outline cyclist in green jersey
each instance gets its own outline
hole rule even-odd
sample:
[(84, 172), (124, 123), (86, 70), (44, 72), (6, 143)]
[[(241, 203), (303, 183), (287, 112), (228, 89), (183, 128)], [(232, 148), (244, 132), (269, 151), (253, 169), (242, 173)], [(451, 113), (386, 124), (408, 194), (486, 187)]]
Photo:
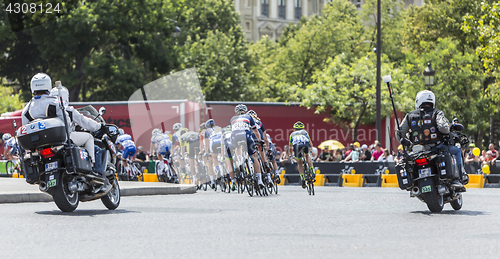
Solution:
[(300, 175), (302, 188), (307, 188), (305, 181), (304, 173), (304, 169), (302, 163), (302, 156), (304, 156), (307, 162), (312, 173), (314, 174), (314, 171), (311, 156), (310, 158), (309, 152), (312, 146), (312, 142), (306, 130), (304, 130), (304, 124), (298, 120), (293, 126), (295, 131), (290, 134), (289, 141), (289, 154), (291, 157), (293, 149), (293, 155), (298, 164), (298, 168)]

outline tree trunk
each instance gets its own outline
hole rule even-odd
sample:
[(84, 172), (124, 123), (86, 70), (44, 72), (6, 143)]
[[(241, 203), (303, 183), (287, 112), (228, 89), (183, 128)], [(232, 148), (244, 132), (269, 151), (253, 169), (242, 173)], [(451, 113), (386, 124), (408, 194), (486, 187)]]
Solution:
[(354, 130), (354, 137), (353, 142), (357, 142), (357, 132), (362, 119), (365, 113), (367, 108), (367, 104), (365, 103), (363, 103), (362, 109), (360, 114), (355, 125)]

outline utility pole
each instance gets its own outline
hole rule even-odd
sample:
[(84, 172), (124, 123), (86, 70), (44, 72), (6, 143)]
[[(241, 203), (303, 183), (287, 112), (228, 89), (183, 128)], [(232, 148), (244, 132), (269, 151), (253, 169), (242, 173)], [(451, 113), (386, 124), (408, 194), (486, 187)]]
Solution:
[(381, 0), (377, 0), (377, 49), (376, 47), (377, 62), (376, 67), (377, 65), (376, 86), (376, 120), (377, 140), (381, 141), (382, 132), (381, 125)]

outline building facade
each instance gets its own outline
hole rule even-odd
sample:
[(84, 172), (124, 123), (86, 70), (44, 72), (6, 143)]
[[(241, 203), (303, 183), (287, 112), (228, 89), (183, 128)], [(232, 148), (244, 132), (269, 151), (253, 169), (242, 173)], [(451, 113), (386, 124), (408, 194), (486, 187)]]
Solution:
[[(262, 37), (267, 35), (269, 38), (274, 40), (279, 39), (287, 25), (291, 23), (298, 23), (302, 16), (308, 17), (314, 15), (321, 15), (323, 9), (331, 0), (234, 0), (236, 11), (239, 11), (241, 16), (241, 25), (244, 30), (247, 41), (257, 41)], [(419, 6), (423, 5), (424, 0), (404, 0), (407, 6), (413, 4)], [(351, 0), (356, 7), (361, 8), (365, 0)]]

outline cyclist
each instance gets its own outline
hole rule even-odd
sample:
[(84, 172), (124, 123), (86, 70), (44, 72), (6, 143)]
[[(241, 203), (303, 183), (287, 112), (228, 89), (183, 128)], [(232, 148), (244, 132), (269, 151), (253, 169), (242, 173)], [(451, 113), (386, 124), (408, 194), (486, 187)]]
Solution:
[(218, 126), (215, 126), (215, 122), (213, 119), (209, 119), (205, 124), (206, 128), (205, 133), (205, 150), (207, 154), (212, 154), (208, 157), (212, 164), (213, 165), (209, 167), (209, 171), (212, 170), (212, 174), (216, 175), (213, 171), (214, 166), (217, 171), (221, 170), (218, 164), (218, 154), (222, 154), (221, 153), (222, 128)]
[(19, 162), (19, 160), (13, 157), (18, 155), (19, 150), (19, 146), (15, 137), (12, 137), (10, 133), (5, 133), (2, 137), (2, 139), (4, 143), (4, 157), (12, 161), (16, 166)]
[(232, 190), (235, 191), (236, 187), (234, 175), (234, 170), (232, 160), (232, 155), (234, 151), (234, 147), (231, 142), (231, 125), (227, 125), (223, 130), (221, 144), (221, 149), (224, 155), (226, 168), (228, 170), (230, 177), (232, 185)]
[(308, 164), (311, 172), (314, 176), (314, 171), (313, 167), (312, 160), (309, 154), (309, 150), (312, 146), (312, 142), (306, 130), (304, 130), (304, 124), (298, 120), (293, 126), (295, 131), (290, 134), (289, 141), (289, 146), (291, 147), (289, 150), (289, 154), (291, 157), (293, 149), (293, 155), (298, 164), (298, 167), (300, 175), (302, 188), (307, 188), (305, 181), (304, 170), (302, 163), (302, 154), (306, 159), (306, 161)]
[[(150, 153), (152, 154), (156, 153), (158, 157), (160, 168), (161, 171), (166, 170), (168, 178), (175, 177), (168, 169), (168, 165), (170, 157), (170, 152), (172, 143), (167, 133), (163, 135), (160, 129), (154, 129), (152, 132), (151, 144)], [(174, 183), (179, 183), (179, 177), (177, 176)]]
[(173, 130), (174, 132), (172, 136), (172, 141), (174, 145), (175, 146), (171, 149), (176, 151), (176, 148), (180, 147), (180, 151), (178, 155), (178, 159), (177, 161), (179, 164), (181, 173), (186, 174), (186, 171), (184, 157), (185, 150), (183, 146), (180, 145), (181, 136), (185, 133), (188, 132), (188, 128), (183, 127), (181, 123), (175, 123), (173, 126)]
[(193, 131), (188, 131), (184, 133), (179, 137), (179, 142), (182, 149), (184, 150), (182, 152), (183, 154), (185, 149), (187, 152), (187, 156), (190, 162), (189, 164), (192, 177), (194, 185), (195, 183), (196, 185), (196, 181), (195, 160), (196, 150), (200, 148), (200, 138), (199, 133), (197, 133)]
[(267, 138), (263, 137), (267, 134), (265, 128), (261, 120), (257, 117), (257, 113), (253, 110), (251, 110), (246, 113), (249, 115), (253, 118), (256, 124), (257, 129), (260, 134), (260, 139), (264, 141), (262, 142), (257, 142), (257, 138), (256, 137), (252, 132), (252, 136), (257, 145), (257, 147), (259, 150), (261, 158), (264, 163), (264, 166), (267, 172), (267, 176), (270, 180), (270, 167), (268, 166), (268, 162), (265, 154), (263, 150), (262, 143), (263, 145), (264, 142), (269, 149), (270, 145)]
[[(273, 143), (271, 138), (269, 134), (266, 134), (267, 139), (270, 147), (268, 151), (267, 152), (267, 156), (269, 159), (269, 161), (273, 163), (273, 168), (274, 166), (275, 172), (273, 172), (277, 175), (279, 175), (279, 168), (276, 162), (276, 158), (277, 154), (275, 147), (275, 144)], [(277, 178), (278, 183), (280, 182), (280, 178)]]
[(210, 158), (208, 150), (209, 146), (209, 138), (205, 137), (206, 129), (207, 131), (206, 123), (201, 123), (199, 127), (200, 145), (200, 154), (199, 154), (202, 159), (204, 163), (208, 167), (208, 171), (211, 183), (211, 188), (214, 189), (215, 187), (214, 174), (213, 169), (213, 165), (211, 157)]
[(134, 156), (137, 150), (135, 146), (135, 144), (132, 140), (131, 136), (129, 134), (125, 134), (123, 129), (119, 129), (119, 131), (120, 135), (118, 136), (116, 140), (116, 144), (119, 144), (122, 150), (122, 155), (121, 157), (122, 165), (126, 172), (128, 173), (130, 169), (129, 168), (127, 162), (126, 163), (127, 158), (132, 157)]
[[(248, 155), (252, 157), (252, 161), (255, 165), (257, 163), (256, 150), (255, 143), (252, 137), (252, 130), (256, 137), (257, 137), (257, 141), (261, 141), (260, 133), (258, 131), (254, 119), (250, 116), (246, 114), (247, 110), (246, 105), (242, 104), (238, 104), (235, 108), (235, 115), (230, 119), (232, 132), (231, 139), (232, 143), (236, 144), (240, 141), (246, 141)], [(260, 166), (254, 166), (255, 171), (258, 181), (259, 186), (263, 188), (264, 186), (261, 173)], [(241, 146), (236, 149), (238, 153), (238, 159), (241, 165), (242, 161), (242, 157), (241, 154), (242, 148)]]

